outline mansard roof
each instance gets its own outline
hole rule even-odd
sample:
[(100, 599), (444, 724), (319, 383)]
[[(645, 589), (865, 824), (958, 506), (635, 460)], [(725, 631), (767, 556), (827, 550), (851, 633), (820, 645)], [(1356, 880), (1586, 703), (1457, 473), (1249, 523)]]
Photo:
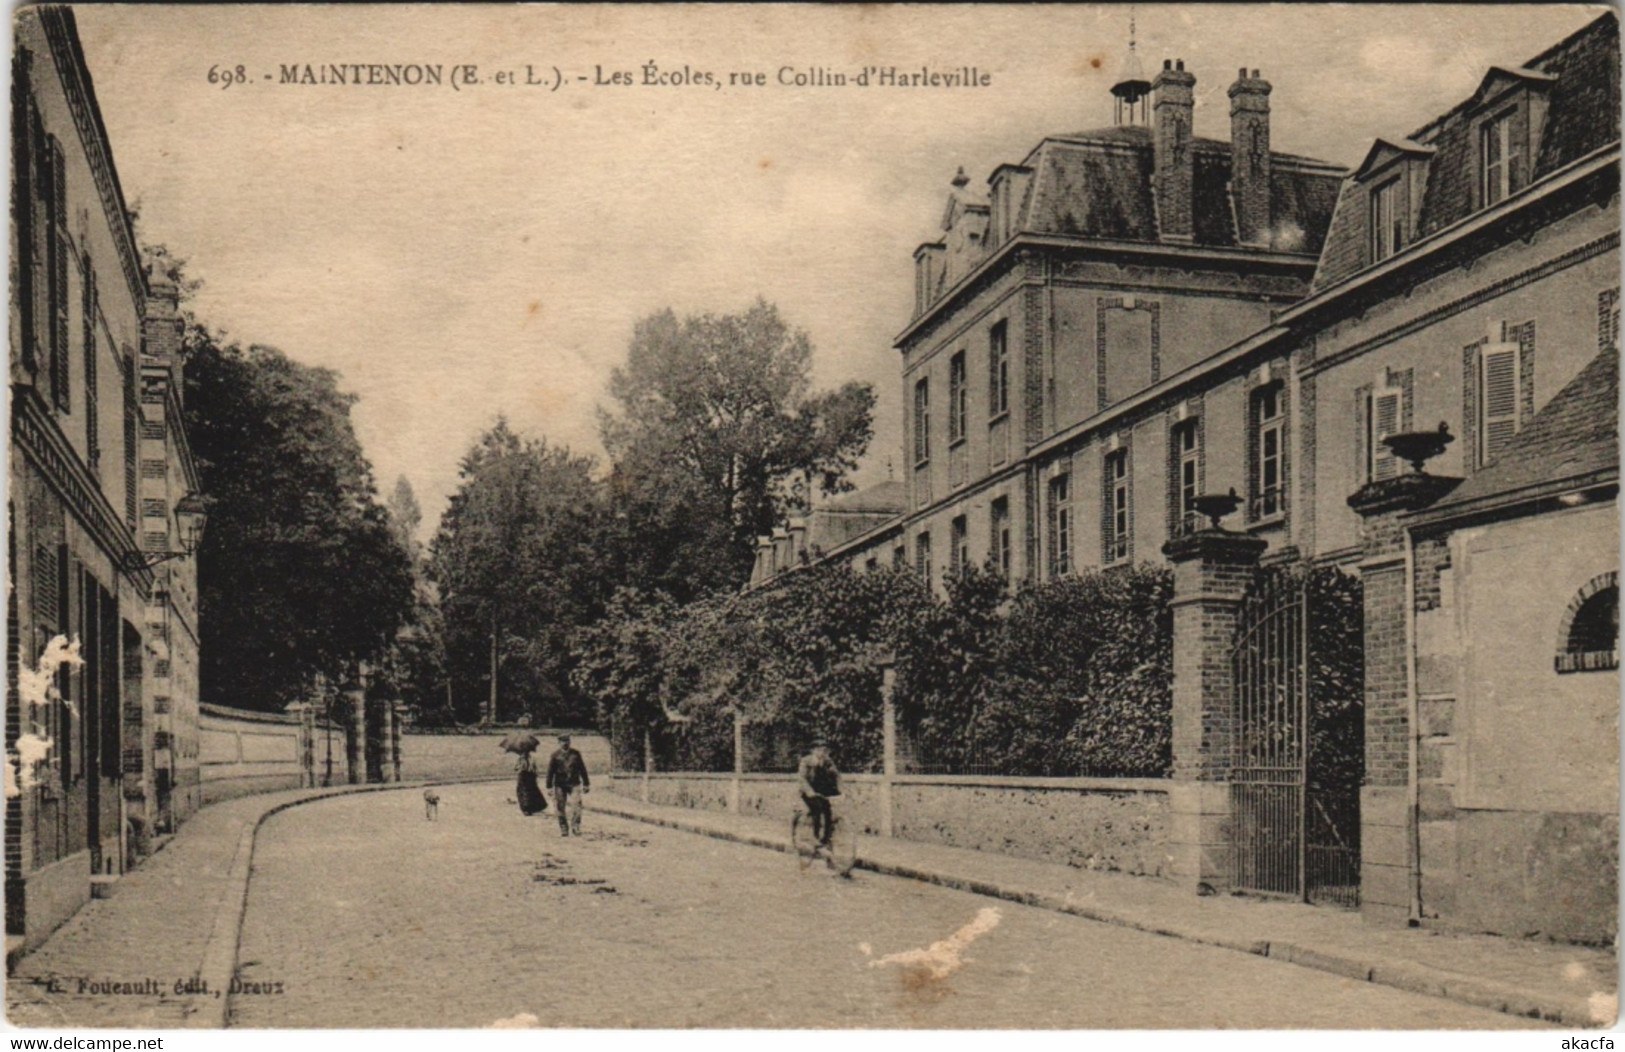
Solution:
[[(1476, 146), (1474, 131), (1481, 107), (1505, 88), (1522, 84), (1541, 93), (1547, 107), (1528, 183), (1539, 180), (1620, 139), (1620, 49), (1617, 17), (1611, 10), (1520, 67), (1493, 67), (1473, 95), (1409, 135), (1409, 142), (1432, 150), (1414, 242), (1451, 226), (1475, 212)], [(1357, 206), (1354, 195), (1363, 191), (1357, 180), (1372, 168), (1370, 154), (1365, 165), (1344, 187), (1314, 282), (1316, 292), (1339, 282), (1365, 268), (1365, 208)], [(1401, 140), (1386, 140), (1395, 148)]]
[[(1023, 163), (1035, 172), (1034, 182), (1019, 229), (1035, 233), (1147, 242), (1160, 242), (1152, 190), (1153, 144), (1151, 129), (1143, 126), (1127, 125), (1046, 137)], [(1322, 161), (1272, 150), (1271, 190), (1275, 231), (1272, 247), (1274, 251), (1315, 254), (1320, 250), (1344, 170)], [(1207, 247), (1239, 248), (1230, 196), (1231, 150), (1230, 143), (1196, 136), (1194, 140), (1194, 243)]]

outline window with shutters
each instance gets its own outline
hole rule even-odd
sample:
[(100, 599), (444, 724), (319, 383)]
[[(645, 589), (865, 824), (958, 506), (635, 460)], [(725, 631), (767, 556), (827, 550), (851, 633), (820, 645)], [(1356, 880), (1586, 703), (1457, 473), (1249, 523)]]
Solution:
[(1519, 345), (1515, 343), (1486, 344), (1479, 354), (1477, 445), (1477, 466), (1482, 467), (1494, 462), (1518, 431), (1519, 393)]
[(138, 489), (138, 431), (139, 405), (136, 386), (134, 354), (127, 348), (121, 359), (123, 389), (125, 513), (127, 526), (132, 530), (136, 529)]
[(83, 259), (82, 287), (83, 340), (86, 406), (87, 465), (94, 472), (99, 469), (100, 453), (99, 427), (97, 322), (99, 314), (98, 292), (92, 262), (87, 252)]
[(68, 332), (69, 260), (64, 158), (57, 138), (47, 136), (46, 147), (48, 204), (47, 208), (48, 322), (50, 329), (51, 384), (53, 404), (63, 413), (71, 412)]
[(962, 515), (954, 518), (951, 522), (951, 572), (956, 576), (961, 575), (969, 569), (971, 564), (969, 550), (967, 517)]
[(1620, 289), (1616, 287), (1603, 291), (1598, 298), (1598, 350), (1602, 351), (1612, 349), (1617, 351), (1619, 347), (1620, 315)]
[(929, 437), (930, 425), (929, 378), (922, 378), (916, 382), (914, 389), (913, 422), (913, 452), (916, 465), (922, 464), (929, 460), (930, 452)]
[(1358, 395), (1359, 403), (1357, 407), (1362, 426), (1361, 443), (1361, 469), (1364, 482), (1382, 480), (1401, 473), (1401, 465), (1383, 439), (1404, 429), (1402, 422), (1405, 410), (1404, 395), (1400, 388), (1385, 385), (1363, 387)]
[(992, 502), (990, 518), (990, 531), (993, 561), (999, 572), (1007, 581), (1010, 579), (1012, 566), (1012, 538), (1008, 498), (1001, 497)]

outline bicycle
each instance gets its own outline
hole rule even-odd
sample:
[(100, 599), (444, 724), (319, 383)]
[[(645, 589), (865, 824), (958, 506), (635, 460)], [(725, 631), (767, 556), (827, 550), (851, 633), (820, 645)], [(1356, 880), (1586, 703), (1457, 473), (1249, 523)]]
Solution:
[(805, 871), (821, 857), (828, 868), (840, 877), (849, 878), (856, 864), (856, 831), (854, 825), (832, 810), (830, 818), (830, 827), (827, 846), (816, 841), (810, 813), (803, 807), (797, 807), (791, 818), (791, 847), (801, 870)]

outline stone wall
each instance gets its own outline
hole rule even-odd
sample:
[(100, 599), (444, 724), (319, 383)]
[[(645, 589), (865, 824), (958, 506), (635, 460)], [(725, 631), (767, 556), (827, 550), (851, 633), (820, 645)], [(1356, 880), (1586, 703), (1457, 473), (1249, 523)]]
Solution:
[[(325, 773), (326, 747), (324, 728), (317, 726), (312, 754), (315, 770), (307, 777), (300, 762), (298, 719), (290, 715), (250, 712), (204, 704), (200, 714), (200, 773), (203, 803), (212, 803), (258, 792), (268, 792), (319, 783)], [(513, 777), (514, 757), (499, 745), (507, 730), (471, 734), (428, 734), (407, 732), (401, 735), (401, 778), (407, 781), (446, 781)], [(574, 733), (573, 744), (582, 753), (591, 776), (607, 772), (610, 766), (608, 740), (596, 734)], [(333, 727), (333, 779), (337, 784), (347, 781), (344, 728)], [(536, 731), (542, 742), (540, 757), (543, 761), (557, 745), (550, 731)], [(386, 778), (393, 778), (393, 766), (385, 761)]]
[[(1151, 876), (1169, 875), (1169, 783), (1156, 779), (1012, 778), (956, 776), (898, 776), (890, 782), (892, 834), (902, 839), (999, 853), (1091, 869)], [(787, 821), (800, 802), (792, 775), (742, 775), (717, 774), (656, 773), (647, 778), (647, 802)], [(866, 835), (879, 835), (886, 788), (883, 776), (855, 775), (843, 777), (843, 809)], [(614, 792), (644, 800), (645, 778), (639, 774), (618, 774), (605, 781)]]
[(295, 788), (307, 783), (300, 760), (300, 729), (297, 717), (281, 714), (251, 712), (210, 705), (199, 706), (199, 778), (204, 805), (253, 793)]
[[(434, 781), (513, 777), (515, 755), (502, 751), (499, 742), (509, 732), (502, 731), (473, 734), (425, 734), (408, 732), (401, 735), (401, 777), (406, 781), (429, 780)], [(591, 777), (606, 775), (610, 767), (608, 739), (595, 734), (572, 732), (572, 744), (582, 755)], [(540, 765), (558, 745), (550, 731), (539, 730), (534, 733), (543, 741), (537, 755)]]

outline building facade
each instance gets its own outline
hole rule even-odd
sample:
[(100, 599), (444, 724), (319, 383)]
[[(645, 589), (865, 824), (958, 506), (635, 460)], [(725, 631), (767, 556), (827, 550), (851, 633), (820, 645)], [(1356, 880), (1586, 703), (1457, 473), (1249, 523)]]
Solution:
[[(1269, 83), (1245, 69), (1232, 85), (1229, 142), (1191, 135), (1191, 74), (1171, 62), (1149, 83), (1131, 60), (1117, 88), (1119, 124), (1107, 130), (1046, 138), (1022, 163), (996, 169), (983, 199), (956, 175), (939, 238), (915, 253), (915, 316), (898, 338), (904, 384), (907, 477), (901, 514), (823, 556), (861, 567), (907, 562), (934, 583), (969, 564), (991, 563), (1011, 580), (1041, 581), (1085, 569), (1169, 558), (1193, 590), (1175, 629), (1175, 780), (1191, 779), (1181, 876), (1224, 883), (1236, 847), (1226, 788), (1231, 760), (1209, 721), (1228, 721), (1231, 638), (1210, 625), (1233, 623), (1241, 563), (1306, 559), (1360, 576), (1364, 590), (1364, 771), (1359, 804), (1359, 903), (1374, 920), (1595, 941), (1614, 939), (1618, 877), (1617, 563), (1620, 53), (1617, 17), (1610, 12), (1519, 66), (1488, 69), (1474, 94), (1409, 134), (1378, 139), (1352, 174), (1269, 148)], [(1231, 491), (1239, 500), (1223, 531), (1208, 531), (1191, 511), (1195, 495)], [(1439, 451), (1420, 466), (1404, 462), (1385, 439), (1431, 431)]]
[[(177, 546), (156, 528), (159, 495), (145, 486), (149, 415), (144, 410), (151, 296), (70, 9), (37, 8), (16, 19), (12, 112), (12, 203), (10, 357), (12, 440), (10, 448), (6, 844), (7, 937), (31, 947), (91, 898), (93, 884), (117, 877), (139, 845), (131, 827), (151, 828), (137, 784), (151, 768), (154, 740), (140, 730), (153, 724), (154, 676), (169, 659), (150, 629), (159, 583), (150, 563)], [(179, 441), (182, 474), (196, 472)], [(184, 660), (196, 669), (195, 641)]]

